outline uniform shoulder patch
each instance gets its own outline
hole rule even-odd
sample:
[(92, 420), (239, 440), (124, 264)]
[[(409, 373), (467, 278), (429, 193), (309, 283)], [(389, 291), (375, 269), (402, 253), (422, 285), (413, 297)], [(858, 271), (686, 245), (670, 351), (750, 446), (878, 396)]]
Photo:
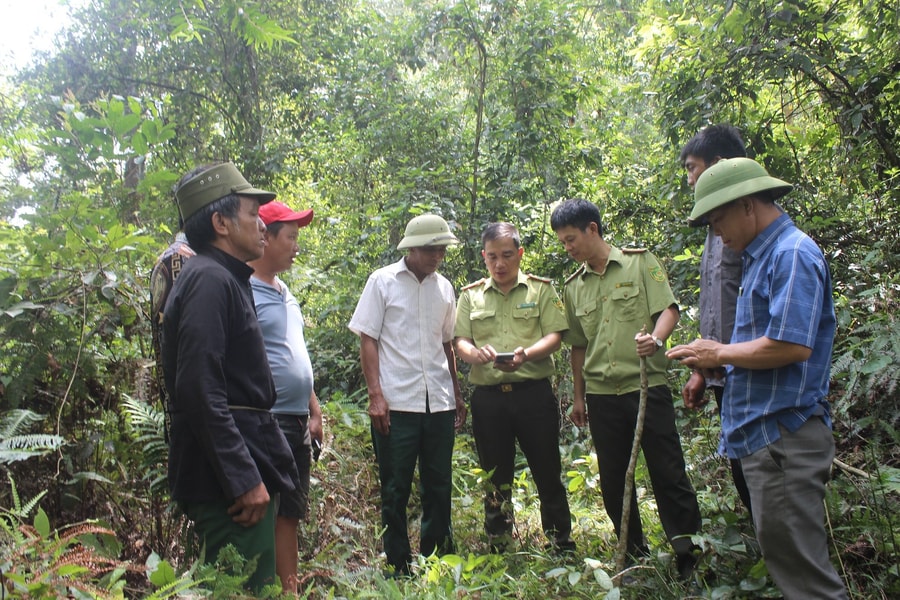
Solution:
[(584, 272), (585, 268), (585, 264), (583, 264), (565, 280), (565, 284), (567, 284), (572, 280)]
[(624, 254), (642, 254), (647, 252), (647, 248), (639, 248), (634, 247), (630, 248), (623, 248), (621, 249)]
[(465, 291), (476, 287), (484, 284), (487, 280), (486, 278), (483, 278), (475, 282), (469, 284), (460, 289), (462, 290), (460, 291)]
[(657, 265), (651, 265), (649, 268), (649, 273), (651, 277), (654, 281), (661, 282), (666, 282), (666, 275), (664, 271), (661, 266)]
[(544, 277), (542, 277), (532, 274), (528, 273), (530, 274), (526, 274), (526, 278), (536, 280), (545, 283), (552, 283), (552, 279)]

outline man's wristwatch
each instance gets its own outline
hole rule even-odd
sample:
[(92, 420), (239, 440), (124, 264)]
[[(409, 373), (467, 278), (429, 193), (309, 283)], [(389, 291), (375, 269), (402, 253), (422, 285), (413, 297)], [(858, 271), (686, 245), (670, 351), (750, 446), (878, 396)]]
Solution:
[(651, 338), (652, 338), (656, 345), (656, 349), (657, 351), (663, 347), (664, 343), (664, 341), (656, 336), (651, 334)]

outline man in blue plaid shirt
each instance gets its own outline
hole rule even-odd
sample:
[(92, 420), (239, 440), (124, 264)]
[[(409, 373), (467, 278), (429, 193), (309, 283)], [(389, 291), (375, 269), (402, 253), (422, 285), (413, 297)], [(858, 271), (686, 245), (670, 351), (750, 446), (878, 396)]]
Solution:
[(707, 222), (727, 247), (742, 255), (744, 269), (737, 302), (734, 330), (729, 345), (704, 339), (670, 349), (667, 356), (693, 368), (708, 369), (726, 366), (727, 378), (721, 412), (724, 449), (730, 458), (740, 459), (750, 492), (755, 530), (770, 575), (787, 600), (816, 598), (847, 599), (845, 586), (830, 562), (824, 520), (824, 495), (835, 450), (827, 399), (832, 348), (836, 328), (830, 272), (821, 249), (798, 228), (775, 201), (793, 189), (791, 185), (769, 176), (763, 167), (749, 158), (724, 159), (706, 170), (697, 181), (691, 221)]

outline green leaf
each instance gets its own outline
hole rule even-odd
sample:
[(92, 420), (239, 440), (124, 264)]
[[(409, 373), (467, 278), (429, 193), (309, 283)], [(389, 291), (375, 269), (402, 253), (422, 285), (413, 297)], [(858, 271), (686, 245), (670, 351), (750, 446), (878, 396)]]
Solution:
[(109, 484), (113, 483), (111, 480), (104, 476), (95, 472), (87, 472), (84, 471), (80, 472), (74, 473), (68, 483), (73, 483), (81, 481), (96, 481)]
[(141, 155), (146, 154), (149, 150), (145, 136), (142, 132), (136, 132), (132, 137), (131, 141), (132, 147), (136, 153)]
[(0, 306), (4, 306), (10, 298), (17, 285), (18, 280), (14, 275), (0, 280)]
[(545, 577), (550, 578), (557, 578), (561, 577), (569, 572), (569, 569), (562, 567), (559, 567), (552, 569), (545, 574)]
[(879, 482), (889, 491), (895, 493), (900, 493), (900, 469), (884, 465), (879, 466), (880, 474)]
[(57, 573), (63, 577), (72, 577), (90, 572), (88, 568), (84, 566), (76, 564), (63, 564), (57, 568)]
[(30, 301), (21, 301), (3, 311), (3, 312), (12, 318), (18, 316), (27, 310), (35, 310), (43, 308), (43, 305), (36, 304)]
[[(168, 561), (162, 560), (164, 561), (159, 561), (151, 571), (148, 577), (149, 581), (156, 587), (162, 587), (174, 583), (178, 578), (174, 569)], [(148, 558), (148, 567), (150, 567), (149, 562)]]
[(867, 361), (860, 369), (860, 372), (864, 374), (872, 374), (880, 371), (893, 364), (892, 356), (888, 355), (880, 355), (871, 360)]
[(33, 525), (35, 529), (44, 540), (49, 539), (51, 530), (48, 516), (43, 509), (39, 507), (35, 516)]

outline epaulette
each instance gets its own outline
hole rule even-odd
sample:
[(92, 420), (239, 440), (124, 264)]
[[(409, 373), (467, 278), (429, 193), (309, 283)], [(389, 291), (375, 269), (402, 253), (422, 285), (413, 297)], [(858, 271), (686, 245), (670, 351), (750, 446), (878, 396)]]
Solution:
[(537, 280), (538, 281), (549, 284), (552, 283), (552, 279), (548, 278), (542, 277), (528, 273), (526, 276), (529, 279)]
[(585, 269), (585, 265), (583, 262), (582, 265), (566, 279), (564, 283), (567, 284), (573, 279), (577, 276), (583, 273)]
[(621, 249), (624, 254), (642, 254), (647, 252), (647, 248), (623, 248)]
[(479, 280), (467, 285), (462, 288), (461, 287), (461, 291), (465, 291), (483, 284), (488, 280), (485, 278), (483, 278)]

